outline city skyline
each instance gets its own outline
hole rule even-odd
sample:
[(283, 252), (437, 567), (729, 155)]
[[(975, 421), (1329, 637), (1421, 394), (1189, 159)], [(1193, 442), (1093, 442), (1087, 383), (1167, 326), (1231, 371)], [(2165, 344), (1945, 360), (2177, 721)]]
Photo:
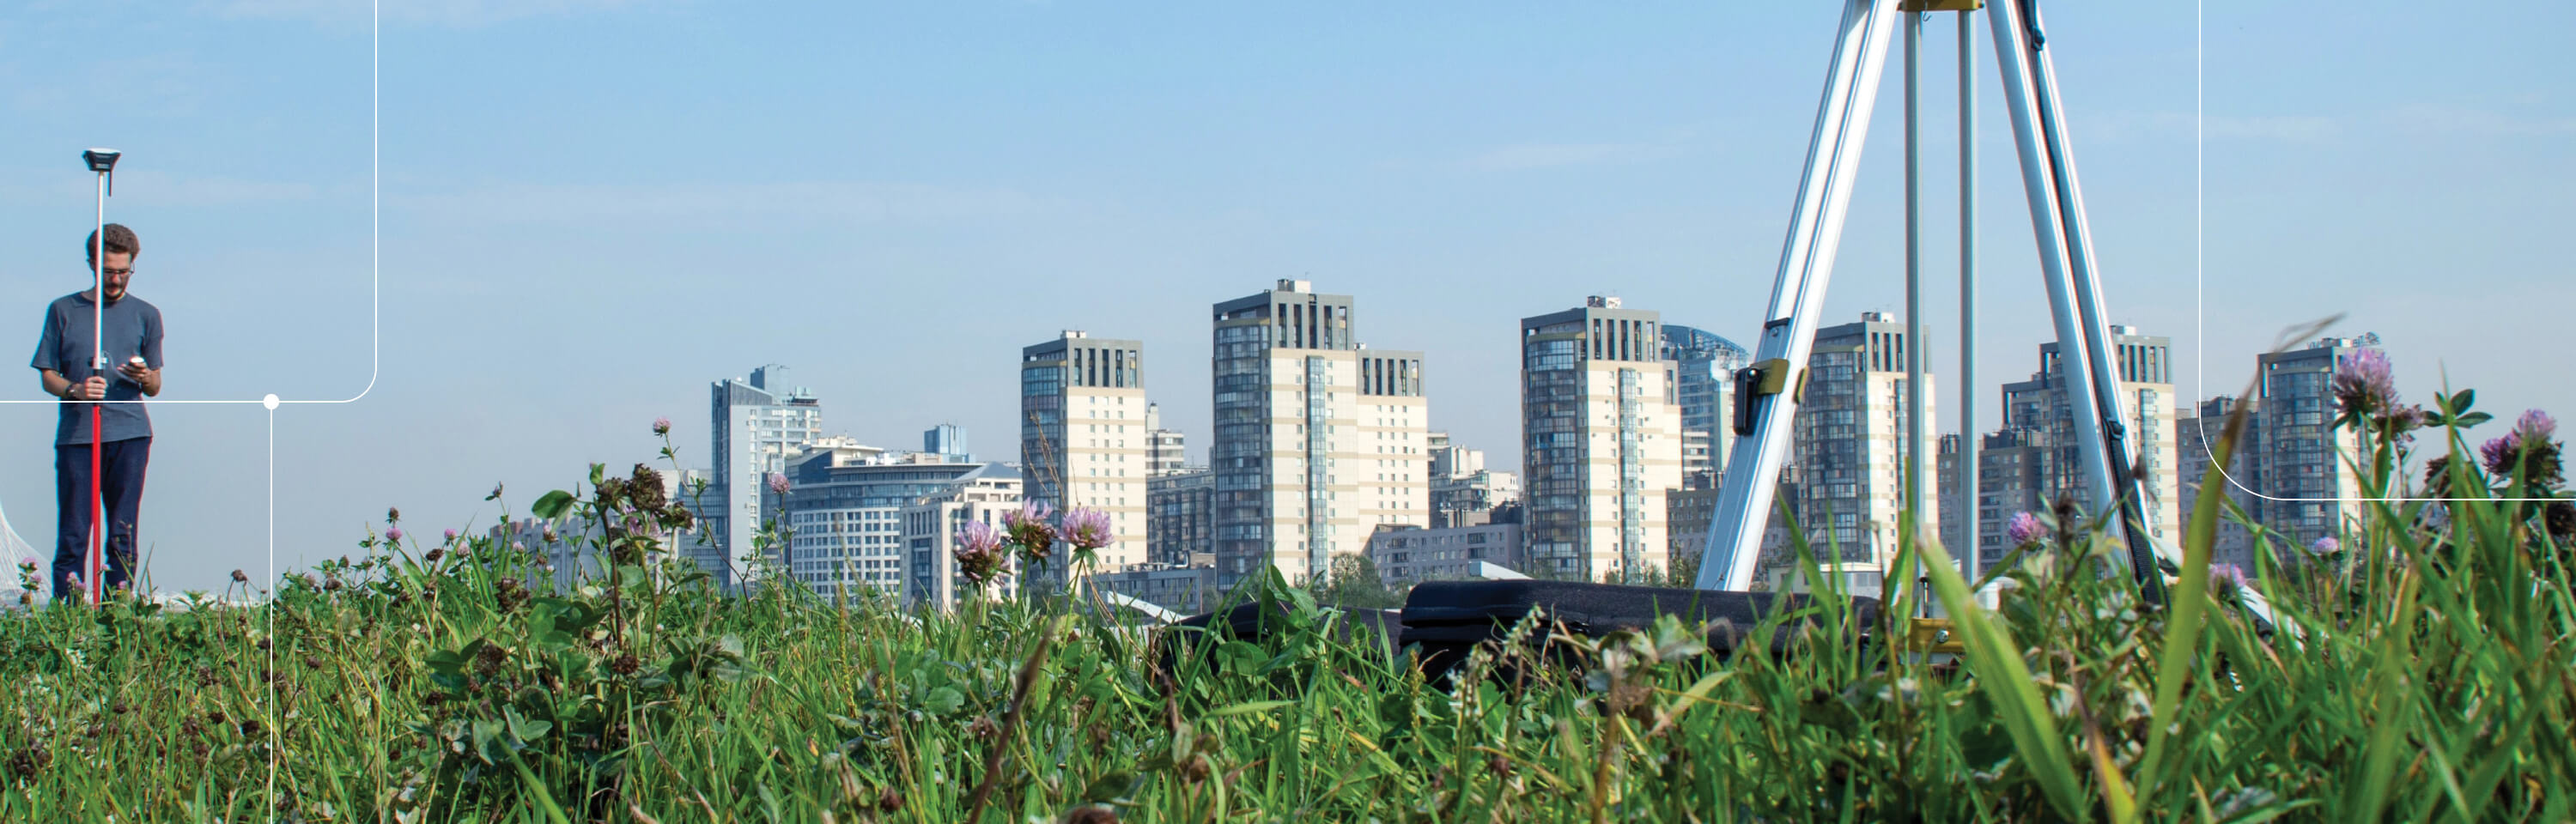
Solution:
[[(673, 418), (684, 467), (707, 467), (697, 382), (772, 360), (835, 405), (824, 429), (895, 445), (935, 422), (963, 424), (991, 458), (1011, 430), (1012, 383), (985, 367), (1052, 329), (1086, 328), (1156, 346), (1165, 424), (1205, 450), (1205, 305), (1280, 278), (1313, 279), (1379, 307), (1422, 307), (1372, 336), (1434, 364), (1429, 426), (1517, 466), (1513, 320), (1603, 293), (1743, 343), (1760, 320), (1833, 17), (1830, 7), (1374, 10), (1385, 25), (1352, 28), (1341, 16), (1192, 8), (1155, 15), (1015, 4), (928, 9), (810, 8), (811, 24), (786, 33), (702, 3), (388, 7), (382, 41), (382, 248), (376, 246), (374, 40), (363, 14), (311, 3), (218, 3), (154, 13), (33, 5), (0, 14), (13, 131), (1, 137), (0, 269), (18, 314), (0, 313), (0, 333), (32, 345), (35, 307), (86, 282), (70, 243), (88, 229), (93, 183), (72, 158), (100, 143), (128, 152), (108, 214), (144, 236), (134, 291), (170, 313), (169, 399), (352, 398), (275, 413), (279, 569), (344, 554), (396, 504), (418, 534), (486, 526), (501, 510), (481, 497), (500, 481), (513, 508), (581, 479), (588, 464), (651, 461), (650, 420)], [(2050, 8), (2051, 36), (2105, 272), (2109, 319), (2173, 338), (2177, 392), (2192, 401), (2241, 392), (2276, 330), (2348, 311), (2336, 334), (2381, 333), (2410, 401), (2425, 402), (2447, 377), (2499, 414), (2576, 406), (2548, 332), (2575, 296), (2551, 243), (2576, 166), (2562, 150), (2576, 106), (2553, 82), (2566, 62), (2547, 40), (2576, 10), (2531, 3), (2506, 32), (2459, 19), (2337, 14), (2314, 39), (2276, 36), (2318, 16), (2295, 8)], [(141, 535), (164, 587), (219, 589), (233, 567), (261, 573), (268, 560), (267, 413), (255, 405), (162, 405)], [(1982, 138), (1980, 399), (2029, 372), (2028, 347), (2047, 338), (2006, 131), (1990, 93)], [(1884, 105), (1825, 319), (1900, 306), (1895, 106)], [(1926, 305), (1936, 374), (1955, 374), (1950, 183), (1936, 170), (1927, 196)], [(53, 500), (43, 443), (0, 442), (0, 504), (29, 543), (46, 544)], [(1947, 31), (1931, 27), (1925, 110), (1948, 112)], [(0, 406), (0, 432), (43, 429), (50, 406)], [(2420, 42), (2493, 43), (2470, 59), (2435, 59)], [(1956, 155), (1937, 115), (1925, 156)], [(90, 107), (86, 89), (118, 89), (120, 106)]]

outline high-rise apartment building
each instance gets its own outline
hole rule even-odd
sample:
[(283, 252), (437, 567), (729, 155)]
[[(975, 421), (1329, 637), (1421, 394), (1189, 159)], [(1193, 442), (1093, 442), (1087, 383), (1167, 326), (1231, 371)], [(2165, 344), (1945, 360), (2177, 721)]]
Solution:
[[(2187, 410), (2176, 421), (2179, 489), (2177, 510), (2180, 520), (2188, 525), (2203, 485), (2214, 483), (2223, 486), (2221, 505), (2228, 500), (2249, 516), (2259, 511), (2258, 482), (2253, 474), (2262, 453), (2262, 417), (2249, 407), (2249, 420), (2224, 472), (2214, 469), (2213, 458), (2228, 418), (2242, 402), (2231, 396), (2218, 396)], [(2254, 570), (2252, 534), (2222, 509), (2217, 515), (2212, 563), (2236, 564), (2243, 569)]]
[(1151, 477), (1182, 471), (1188, 467), (1186, 460), (1185, 439), (1182, 432), (1162, 428), (1158, 404), (1148, 403), (1146, 407), (1146, 428), (1148, 435), (1147, 474)]
[[(1095, 552), (1097, 572), (1145, 561), (1148, 455), (1151, 436), (1147, 416), (1140, 342), (1095, 338), (1071, 329), (1055, 339), (1023, 348), (1020, 367), (1022, 410), (1022, 462), (1027, 499), (1044, 502), (1059, 510), (1081, 507), (1108, 513), (1116, 540)], [(1072, 570), (1061, 564), (1046, 574), (1059, 578)]]
[[(1923, 409), (1923, 442), (1906, 444), (1907, 328), (1888, 313), (1866, 312), (1861, 321), (1817, 330), (1811, 352), (1803, 398), (1793, 422), (1793, 459), (1797, 468), (1795, 513), (1812, 551), (1825, 561), (1826, 572), (1842, 576), (1849, 592), (1873, 596), (1883, 588), (1883, 571), (1895, 558), (1904, 503), (1905, 466), (1918, 457), (1924, 460), (1924, 481), (1932, 484), (1937, 427), (1932, 408)], [(1925, 488), (1920, 499), (1928, 510), (1919, 521), (1938, 530), (1936, 489)], [(1793, 557), (1773, 569), (1776, 583), (1799, 569)], [(1925, 372), (1924, 397), (1935, 398), (1933, 374)]]
[(1662, 349), (1683, 431), (1683, 489), (1715, 489), (1734, 437), (1730, 427), (1734, 373), (1750, 364), (1750, 352), (1723, 337), (1691, 327), (1668, 324), (1662, 327)]
[(753, 370), (748, 377), (720, 380), (711, 385), (711, 450), (714, 478), (698, 513), (706, 522), (707, 545), (694, 548), (697, 561), (727, 589), (739, 585), (737, 578), (757, 568), (753, 537), (765, 519), (776, 515), (763, 504), (774, 499), (766, 490), (766, 479), (773, 473), (784, 473), (788, 459), (807, 448), (822, 435), (820, 401), (802, 387), (790, 392), (773, 385), (769, 372), (775, 364)]
[(1684, 567), (1695, 572), (1696, 565), (1704, 554), (1708, 531), (1714, 520), (1720, 488), (1714, 485), (1691, 488), (1686, 484), (1685, 488), (1671, 491), (1666, 498), (1669, 568)]
[[(2142, 512), (2152, 540), (2168, 549), (2179, 547), (2180, 524), (2178, 456), (2175, 423), (2178, 406), (2172, 381), (2170, 338), (2138, 334), (2134, 326), (2110, 326), (2122, 401), (2127, 408), (2126, 431), (2138, 457)], [(2038, 470), (2037, 504), (2052, 502), (2062, 493), (2071, 494), (2089, 517), (2092, 498), (2084, 468), (2084, 456), (2066, 391), (2065, 373), (2056, 341), (2040, 345), (2041, 369), (2028, 380), (2002, 385), (2003, 429), (2039, 434), (2019, 440), (2024, 445), (2044, 445)], [(2012, 511), (2005, 511), (2002, 518), (1987, 517), (1981, 508), (1979, 547), (1998, 546)], [(1980, 474), (1999, 471), (1993, 458), (1980, 457)], [(1988, 490), (2008, 489), (1989, 482), (1979, 483)]]
[[(976, 595), (974, 586), (960, 577), (955, 559), (960, 534), (969, 522), (982, 522), (1001, 530), (1005, 515), (1022, 507), (1022, 479), (1012, 467), (985, 463), (973, 471), (960, 475), (943, 487), (916, 498), (900, 509), (898, 543), (901, 553), (898, 577), (902, 584), (903, 602), (908, 606), (926, 605), (944, 611)], [(982, 596), (991, 600), (1006, 600), (1014, 594), (1013, 561), (1007, 562), (1003, 573), (983, 589)]]
[(2256, 419), (2260, 433), (2251, 487), (2262, 495), (2254, 512), (2258, 523), (2284, 534), (2302, 548), (2321, 537), (2342, 534), (2361, 513), (2358, 506), (2347, 501), (2360, 497), (2360, 479), (2353, 469), (2361, 444), (2352, 429), (2333, 427), (2338, 408), (2330, 381), (2341, 359), (2367, 346), (2354, 338), (2327, 337), (2302, 349), (2258, 356)]
[(1467, 527), (1489, 523), (1494, 507), (1520, 499), (1520, 483), (1516, 473), (1487, 469), (1484, 451), (1453, 444), (1446, 432), (1428, 432), (1431, 518), (1428, 525), (1435, 529)]
[(1148, 480), (1148, 562), (1179, 566), (1213, 564), (1214, 508), (1215, 477), (1206, 467), (1189, 467), (1155, 476)]
[(1962, 455), (1962, 437), (1954, 433), (1937, 436), (1935, 484), (1937, 497), (1927, 496), (1927, 500), (1937, 502), (1939, 518), (1937, 535), (1945, 550), (1955, 557), (1962, 557), (1972, 550), (1966, 549), (1965, 536), (1961, 534), (1966, 519), (1960, 511), (1959, 466)]
[(1526, 556), (1530, 574), (1562, 578), (1640, 582), (1668, 565), (1666, 493), (1682, 485), (1681, 421), (1667, 377), (1660, 317), (1656, 312), (1623, 308), (1617, 298), (1595, 296), (1577, 308), (1521, 320), (1525, 476), (1527, 480)]
[(1274, 289), (1213, 305), (1213, 402), (1215, 435), (1209, 455), (1216, 485), (1215, 529), (1219, 587), (1230, 589), (1265, 564), (1274, 566), (1294, 582), (1327, 572), (1332, 554), (1359, 554), (1378, 523), (1424, 524), (1428, 520), (1427, 429), (1422, 357), (1419, 353), (1365, 349), (1359, 341), (1351, 296), (1318, 294), (1306, 280), (1281, 280)]
[(1980, 492), (1977, 499), (1979, 535), (1975, 540), (1979, 569), (1991, 569), (2014, 549), (2005, 535), (2011, 518), (2021, 512), (2041, 513), (2049, 511), (2057, 495), (2049, 490), (2047, 470), (2056, 453), (2047, 429), (2005, 429), (1983, 435), (1978, 455)]
[(924, 431), (922, 452), (950, 456), (962, 461), (971, 461), (962, 427), (952, 424), (941, 424)]

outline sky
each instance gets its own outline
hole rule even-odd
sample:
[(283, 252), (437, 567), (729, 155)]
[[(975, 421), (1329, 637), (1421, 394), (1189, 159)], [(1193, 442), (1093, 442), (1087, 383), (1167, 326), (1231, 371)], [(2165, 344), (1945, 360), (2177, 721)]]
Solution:
[[(143, 238), (132, 290), (165, 313), (167, 361), (141, 529), (154, 583), (163, 590), (219, 589), (232, 569), (285, 571), (347, 553), (397, 505), (414, 535), (481, 527), (603, 464), (656, 461), (655, 416), (672, 418), (681, 466), (706, 465), (709, 384), (773, 362), (823, 400), (826, 432), (905, 449), (930, 425), (957, 422), (980, 457), (1016, 458), (1016, 350), (1070, 329), (1145, 342), (1148, 393), (1203, 458), (1209, 430), (1209, 306), (1294, 277), (1357, 300), (1358, 337), (1374, 347), (1424, 351), (1432, 426), (1517, 468), (1517, 321), (1604, 294), (1749, 344), (1763, 319), (1840, 4), (1123, 4), (1052, 2), (727, 4), (689, 0), (216, 0), (157, 2), (13, 3), (0, 23), (0, 336), (31, 354), (44, 304), (89, 282), (77, 247), (95, 219), (95, 180), (76, 159), (90, 145), (126, 151), (107, 214)], [(2112, 320), (2172, 338), (2185, 396), (2236, 394), (2282, 329), (2341, 313), (2335, 334), (2379, 333), (2411, 401), (2449, 383), (2508, 420), (2525, 408), (2576, 409), (2564, 325), (2576, 295), (2560, 244), (2576, 184), (2576, 111), (2563, 44), (2576, 8), (2531, 2), (2447, 16), (2392, 3), (2046, 4), (2044, 9)], [(1998, 383), (2026, 378), (2051, 331), (1990, 44), (1978, 26), (1978, 399), (1991, 429)], [(1958, 318), (1955, 22), (1929, 20), (1923, 60), (1924, 288), (1942, 431), (1954, 431)], [(1904, 309), (1901, 65), (1891, 57), (1824, 322)], [(30, 369), (0, 402), (0, 510), (31, 545), (51, 548), (53, 410)]]

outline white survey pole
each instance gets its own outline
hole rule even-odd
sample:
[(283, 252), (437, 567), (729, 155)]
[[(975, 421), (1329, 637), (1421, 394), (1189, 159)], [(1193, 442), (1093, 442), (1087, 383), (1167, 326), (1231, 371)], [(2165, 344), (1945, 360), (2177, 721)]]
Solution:
[(2130, 468), (2135, 461), (2111, 350), (2113, 341), (2100, 308), (2098, 279), (2071, 153), (2064, 137), (2053, 74), (2036, 10), (2024, 0), (1996, 0), (1990, 16), (2040, 258), (2058, 332), (2062, 390), (2074, 419), (2090, 501), (2087, 511), (2096, 515), (2118, 511), (2127, 538), (2129, 562), (2149, 601), (2161, 601), (2161, 576), (2156, 567), (2156, 553), (2136, 509), (2141, 504)]
[(1751, 581), (1781, 466), (1787, 457), (1798, 393), (1840, 237), (1843, 222), (1898, 9), (1895, 0), (1848, 0), (1834, 51), (1765, 323), (1756, 351), (1756, 392), (1739, 391), (1739, 406), (1751, 414), (1738, 414), (1730, 463), (1752, 459), (1749, 466), (1731, 466), (1724, 479), (1695, 584), (1700, 589), (1746, 590)]
[[(1921, 317), (1920, 290), (1921, 271), (1919, 78), (1922, 12), (1907, 11), (1904, 22), (1904, 106), (1905, 178), (1904, 182), (1906, 334), (1902, 344), (1907, 369), (1905, 399), (1905, 441), (1901, 450), (1904, 505), (1914, 546), (1900, 548), (1901, 552), (1922, 545), (1926, 525), (1934, 521), (1923, 509), (1923, 490), (1927, 464), (1933, 457), (1922, 450), (1926, 393), (1923, 388), (1924, 370), (1921, 344), (1925, 338)], [(1922, 579), (1920, 557), (1909, 554), (1910, 568), (1895, 571), (1909, 588)], [(1890, 588), (1887, 594), (1893, 595), (1902, 588)]]
[(1960, 369), (1956, 391), (1960, 399), (1958, 482), (1960, 531), (1965, 548), (1952, 548), (1961, 560), (1964, 576), (1971, 581), (1979, 579), (1982, 547), (1979, 528), (1982, 499), (1979, 460), (1981, 437), (1976, 418), (1975, 345), (1975, 148), (1976, 142), (1973, 10), (1958, 12), (1959, 175)]

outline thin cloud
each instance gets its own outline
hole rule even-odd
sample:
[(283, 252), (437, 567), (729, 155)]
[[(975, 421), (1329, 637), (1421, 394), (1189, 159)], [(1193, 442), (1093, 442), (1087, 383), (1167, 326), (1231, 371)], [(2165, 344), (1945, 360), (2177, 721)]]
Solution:
[(224, 68), (206, 64), (185, 51), (153, 54), (115, 54), (27, 73), (13, 66), (6, 69), (9, 103), (21, 111), (50, 113), (77, 110), (95, 105), (100, 90), (112, 90), (121, 107), (128, 112), (167, 118), (195, 115), (209, 93), (209, 87), (227, 82)]
[(217, 16), (256, 19), (297, 20), (337, 24), (366, 22), (379, 8), (384, 21), (391, 23), (462, 27), (473, 27), (532, 17), (567, 16), (594, 12), (613, 11), (643, 5), (643, 0), (388, 0), (379, 6), (367, 0), (222, 0), (208, 9)]
[(2391, 116), (2398, 125), (2419, 133), (2436, 135), (2498, 137), (2558, 136), (2576, 135), (2576, 117), (2528, 116), (2501, 111), (2434, 105), (2415, 105), (2396, 110)]
[[(324, 187), (307, 182), (257, 179), (215, 175), (173, 174), (147, 167), (138, 169), (129, 165), (116, 172), (114, 184), (120, 202), (161, 206), (212, 207), (315, 200), (324, 193)], [(17, 171), (4, 176), (13, 188), (44, 193), (48, 196), (82, 203), (95, 194), (95, 179), (74, 165), (72, 173)]]
[(2171, 141), (2189, 141), (2197, 135), (2208, 139), (2302, 144), (2328, 141), (2341, 133), (2341, 125), (2336, 119), (2322, 116), (2288, 115), (2208, 115), (2197, 118), (2189, 112), (2147, 112), (2123, 111), (2108, 114), (2079, 124), (2082, 137), (2112, 141), (2140, 139)]
[(1016, 190), (968, 188), (906, 183), (796, 182), (768, 184), (655, 186), (651, 185), (562, 185), (502, 184), (458, 191), (401, 197), (397, 202), (435, 220), (465, 223), (541, 224), (596, 221), (684, 223), (694, 225), (713, 223), (956, 223), (1020, 217), (1063, 209), (1064, 204)]
[(1661, 159), (1677, 153), (1677, 147), (1670, 144), (1640, 143), (1522, 143), (1494, 148), (1469, 157), (1462, 162), (1468, 168), (1483, 171), (1514, 171), (1547, 168), (1635, 163)]

